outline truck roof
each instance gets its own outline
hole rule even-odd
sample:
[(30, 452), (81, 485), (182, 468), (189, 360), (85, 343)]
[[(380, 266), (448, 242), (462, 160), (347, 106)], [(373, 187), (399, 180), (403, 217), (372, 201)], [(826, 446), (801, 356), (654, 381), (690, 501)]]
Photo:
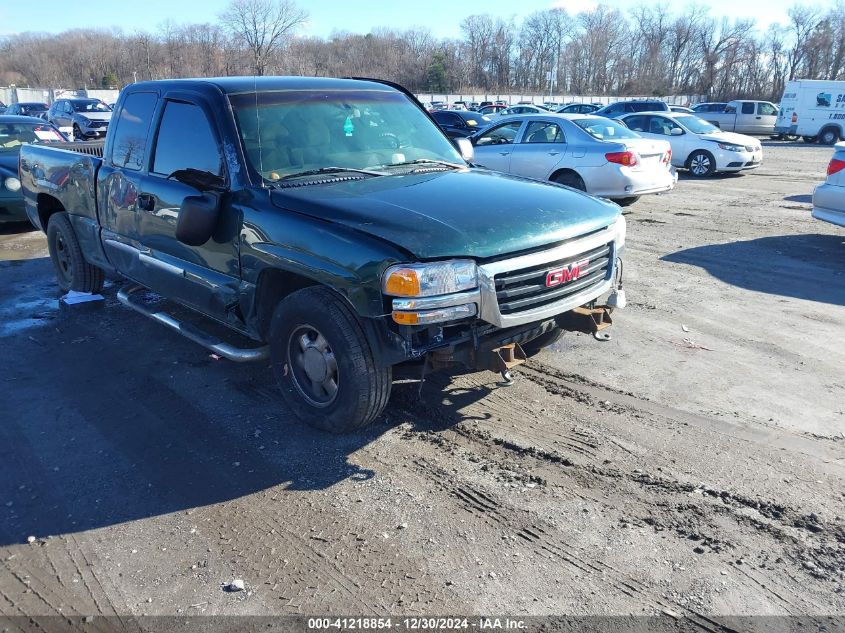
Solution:
[(239, 94), (257, 91), (261, 92), (287, 90), (373, 90), (393, 92), (393, 88), (380, 82), (363, 79), (345, 79), (318, 77), (279, 76), (239, 76), (235, 77), (173, 79), (139, 82), (126, 87), (131, 91), (154, 88), (166, 89), (177, 86), (200, 91), (214, 86), (226, 94)]

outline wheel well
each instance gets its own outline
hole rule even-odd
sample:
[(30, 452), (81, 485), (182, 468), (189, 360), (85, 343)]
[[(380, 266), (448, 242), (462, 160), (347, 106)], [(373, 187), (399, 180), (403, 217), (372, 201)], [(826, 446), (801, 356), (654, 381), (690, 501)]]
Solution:
[(826, 130), (832, 130), (836, 131), (839, 137), (842, 138), (843, 134), (842, 129), (839, 125), (833, 124), (828, 124), (823, 127), (819, 132), (819, 136), (823, 134)]
[(66, 211), (59, 200), (47, 194), (37, 194), (36, 202), (38, 215), (42, 230), (46, 233), (49, 219), (54, 213)]
[(255, 301), (255, 314), (260, 335), (266, 340), (269, 335), (270, 326), (274, 310), (280, 301), (297, 290), (311, 286), (320, 285), (312, 279), (287, 271), (276, 269), (266, 269), (260, 274), (256, 290)]
[(580, 174), (573, 169), (569, 168), (561, 168), (556, 171), (550, 176), (549, 181), (556, 181), (558, 177), (562, 175), (567, 173), (572, 174), (580, 178), (581, 178)]

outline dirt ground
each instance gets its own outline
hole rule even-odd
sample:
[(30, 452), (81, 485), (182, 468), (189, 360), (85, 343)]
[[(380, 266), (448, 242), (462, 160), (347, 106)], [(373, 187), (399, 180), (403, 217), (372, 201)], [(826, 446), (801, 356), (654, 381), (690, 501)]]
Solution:
[[(0, 528), (0, 615), (398, 614), (633, 615), (669, 613), (712, 631), (728, 615), (845, 615), (845, 231), (810, 218), (811, 188), (823, 179), (831, 148), (766, 142), (763, 168), (747, 175), (696, 181), (683, 176), (672, 194), (648, 197), (629, 208), (625, 284), (630, 306), (617, 314), (610, 343), (571, 334), (517, 371), (514, 387), (498, 387), (493, 373), (433, 377), (424, 384), (397, 384), (385, 415), (365, 432), (337, 438), (306, 429), (284, 408), (267, 367), (214, 360), (205, 350), (118, 305), (112, 284), (103, 303), (60, 308), (42, 234), (6, 228), (0, 238)], [(234, 578), (244, 579), (244, 592), (222, 590)]]

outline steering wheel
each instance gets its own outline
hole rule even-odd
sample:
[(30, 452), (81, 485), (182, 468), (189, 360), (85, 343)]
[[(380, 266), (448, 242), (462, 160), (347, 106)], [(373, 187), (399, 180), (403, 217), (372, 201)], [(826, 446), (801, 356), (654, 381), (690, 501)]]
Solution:
[(379, 135), (378, 139), (380, 144), (386, 149), (399, 149), (401, 145), (398, 136), (393, 133), (387, 132)]

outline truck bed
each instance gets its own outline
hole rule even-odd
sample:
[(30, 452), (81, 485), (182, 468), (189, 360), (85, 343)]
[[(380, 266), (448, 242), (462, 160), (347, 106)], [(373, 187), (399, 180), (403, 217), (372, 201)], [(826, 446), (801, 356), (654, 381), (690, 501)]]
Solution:
[(50, 204), (59, 204), (72, 216), (76, 216), (97, 223), (97, 201), (96, 184), (97, 172), (102, 162), (104, 140), (94, 142), (68, 142), (45, 145), (39, 144), (24, 145), (21, 149), (20, 160), (20, 168), (22, 184), (26, 193), (25, 202), (30, 219), (45, 231), (47, 227), (41, 225), (37, 207), (39, 200), (44, 201), (48, 197), (53, 199)]

